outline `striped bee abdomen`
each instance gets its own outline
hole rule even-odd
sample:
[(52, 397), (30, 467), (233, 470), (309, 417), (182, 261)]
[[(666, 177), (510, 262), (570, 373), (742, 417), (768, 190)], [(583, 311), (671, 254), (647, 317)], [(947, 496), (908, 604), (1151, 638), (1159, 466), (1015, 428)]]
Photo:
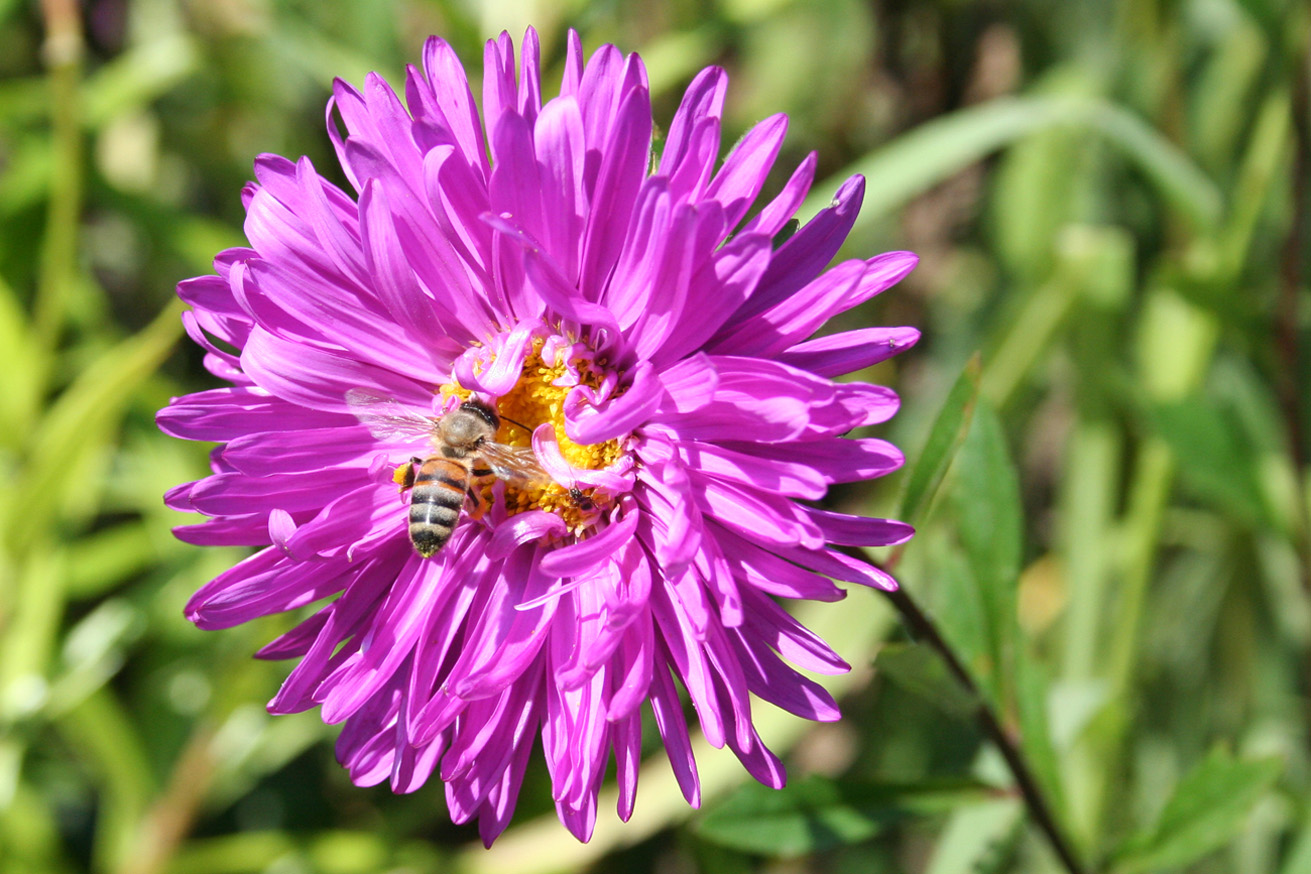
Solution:
[(425, 558), (432, 556), (447, 542), (459, 518), (468, 487), (470, 460), (434, 456), (423, 461), (415, 475), (410, 497), (409, 521), (408, 530), (411, 542), (417, 552)]

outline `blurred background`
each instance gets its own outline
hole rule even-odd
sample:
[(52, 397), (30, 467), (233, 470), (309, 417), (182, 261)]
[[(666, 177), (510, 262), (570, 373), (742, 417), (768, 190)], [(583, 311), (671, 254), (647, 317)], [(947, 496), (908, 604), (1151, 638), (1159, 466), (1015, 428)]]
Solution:
[[(722, 0), (711, 2), (376, 0), (0, 0), (0, 787), (0, 871), (153, 874), (421, 872), (1049, 872), (1311, 872), (1311, 550), (1308, 546), (1308, 99), (1311, 10), (1300, 0)], [(430, 32), (452, 41), (477, 82), (484, 39), (534, 23), (541, 33), (547, 82), (559, 80), (565, 28), (577, 28), (588, 51), (607, 41), (644, 56), (661, 125), (668, 123), (686, 82), (708, 63), (730, 70), (725, 144), (768, 113), (787, 111), (792, 123), (772, 190), (811, 149), (820, 155), (813, 214), (853, 171), (869, 177), (865, 208), (843, 257), (912, 248), (923, 260), (909, 279), (838, 324), (911, 324), (924, 331), (920, 346), (863, 377), (895, 386), (904, 411), (876, 432), (906, 449), (907, 468), (875, 484), (833, 492), (836, 507), (912, 520), (921, 532), (903, 551), (882, 555), (931, 615), (978, 688), (965, 692), (876, 592), (800, 611), (856, 668), (830, 685), (843, 698), (844, 721), (819, 727), (757, 707), (762, 736), (786, 758), (792, 782), (780, 793), (754, 787), (728, 752), (701, 751), (705, 808), (688, 811), (652, 746), (633, 823), (619, 827), (604, 799), (596, 839), (580, 846), (554, 820), (544, 766), (533, 763), (512, 828), (487, 852), (471, 828), (450, 825), (437, 780), (410, 797), (349, 785), (316, 712), (272, 719), (263, 710), (289, 666), (252, 660), (251, 652), (291, 624), (286, 616), (219, 633), (200, 633), (181, 616), (185, 598), (239, 555), (175, 542), (161, 493), (207, 472), (207, 447), (163, 438), (152, 416), (172, 396), (216, 386), (181, 331), (173, 287), (243, 240), (240, 192), (258, 152), (310, 156), (323, 174), (345, 186), (322, 126), (331, 80), (381, 71), (396, 85)], [(1011, 737), (1073, 858), (1061, 860), (976, 717), (984, 706)]]

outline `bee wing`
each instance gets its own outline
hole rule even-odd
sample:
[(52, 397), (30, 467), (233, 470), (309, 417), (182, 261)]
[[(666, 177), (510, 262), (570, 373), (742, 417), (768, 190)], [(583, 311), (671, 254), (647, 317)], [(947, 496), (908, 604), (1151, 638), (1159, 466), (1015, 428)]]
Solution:
[(484, 464), (498, 477), (519, 487), (530, 486), (544, 486), (552, 483), (552, 477), (542, 468), (530, 447), (516, 447), (488, 441), (481, 444), (477, 450)]
[(345, 394), (345, 399), (353, 414), (366, 426), (374, 437), (381, 440), (401, 438), (431, 438), (436, 428), (436, 420), (416, 413), (393, 399), (374, 395), (362, 389), (351, 389)]

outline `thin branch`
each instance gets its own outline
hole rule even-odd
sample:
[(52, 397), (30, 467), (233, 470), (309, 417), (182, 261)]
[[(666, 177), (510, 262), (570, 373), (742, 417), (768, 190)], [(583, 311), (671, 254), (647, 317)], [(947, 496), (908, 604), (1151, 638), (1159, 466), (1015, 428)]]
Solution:
[[(1030, 815), (1069, 874), (1083, 874), (1087, 870), (1079, 860), (1072, 845), (1059, 824), (1019, 745), (1019, 739), (1007, 731), (968, 671), (930, 618), (916, 603), (904, 588), (885, 594), (918, 640), (937, 651), (956, 680), (978, 703), (974, 716), (982, 731), (997, 748), (1007, 764)], [(847, 551), (851, 555), (869, 563), (868, 557), (853, 549)]]

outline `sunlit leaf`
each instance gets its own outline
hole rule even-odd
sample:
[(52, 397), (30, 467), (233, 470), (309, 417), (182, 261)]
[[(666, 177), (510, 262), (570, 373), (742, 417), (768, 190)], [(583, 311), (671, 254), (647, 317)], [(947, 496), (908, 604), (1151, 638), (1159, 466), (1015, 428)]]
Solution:
[(181, 331), (178, 305), (169, 305), (148, 328), (110, 348), (65, 391), (37, 427), (32, 443), (34, 450), (24, 475), (10, 494), (11, 506), (23, 509), (11, 517), (5, 536), (14, 544), (29, 542), (35, 531), (47, 524), (60, 502), (69, 499), (62, 485), (70, 469), (100, 449), (112, 438), (128, 394), (149, 377), (171, 349)]
[(141, 107), (170, 90), (198, 67), (201, 59), (193, 40), (180, 34), (151, 41), (122, 54), (98, 70), (85, 82), (84, 109), (86, 120), (92, 126), (101, 125), (118, 115)]
[(1151, 180), (1162, 197), (1198, 228), (1211, 228), (1221, 217), (1222, 197), (1214, 184), (1191, 160), (1159, 132), (1130, 111), (1101, 99), (1027, 97), (997, 99), (976, 107), (964, 109), (923, 124), (815, 186), (815, 193), (802, 207), (801, 214), (807, 218), (828, 205), (828, 199), (845, 178), (857, 173), (866, 176), (867, 192), (859, 223), (863, 224), (898, 209), (909, 200), (997, 150), (1035, 132), (1066, 125), (1097, 133), (1118, 149)]
[(927, 874), (957, 874), (964, 871), (973, 874), (994, 874), (1008, 856), (1007, 851), (1013, 844), (1023, 825), (1023, 807), (1018, 799), (1001, 798), (965, 805), (954, 811), (936, 842)]

